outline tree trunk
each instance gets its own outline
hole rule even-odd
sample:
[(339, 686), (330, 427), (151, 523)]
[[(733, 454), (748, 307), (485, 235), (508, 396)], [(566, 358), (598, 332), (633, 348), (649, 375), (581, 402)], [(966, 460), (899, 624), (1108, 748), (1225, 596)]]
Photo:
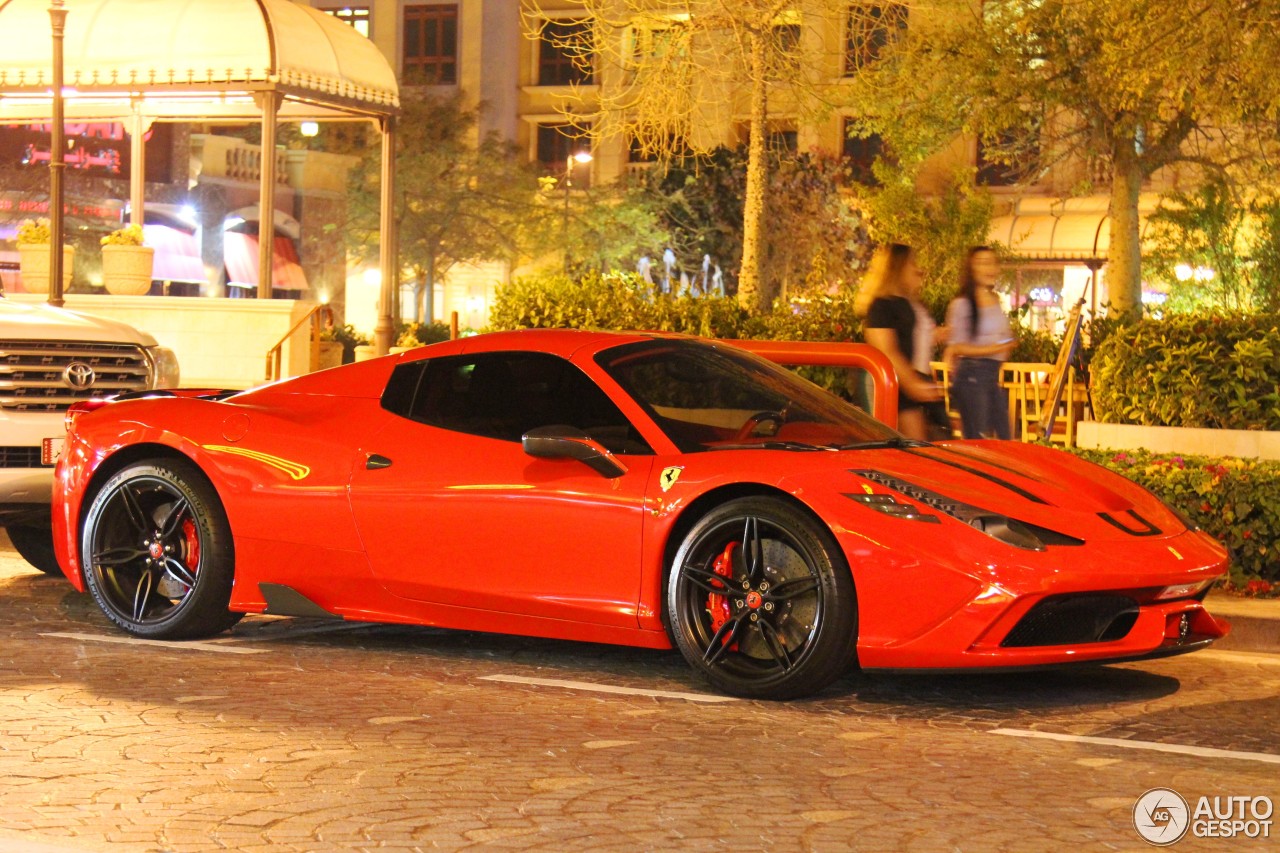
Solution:
[(1134, 149), (1134, 140), (1121, 140), (1114, 148), (1114, 170), (1110, 206), (1110, 242), (1106, 278), (1108, 286), (1110, 315), (1115, 316), (1141, 311), (1141, 250), (1138, 202), (1143, 180), (1143, 173)]
[(425, 284), (424, 288), (425, 292), (422, 298), (422, 321), (425, 326), (434, 323), (434, 293), (436, 274), (436, 264), (434, 256), (428, 256), (424, 274)]
[(754, 33), (751, 37), (751, 111), (743, 222), (742, 260), (737, 293), (739, 304), (749, 310), (765, 310), (768, 306), (761, 279), (761, 229), (765, 206), (766, 172), (767, 100), (766, 45), (762, 34)]

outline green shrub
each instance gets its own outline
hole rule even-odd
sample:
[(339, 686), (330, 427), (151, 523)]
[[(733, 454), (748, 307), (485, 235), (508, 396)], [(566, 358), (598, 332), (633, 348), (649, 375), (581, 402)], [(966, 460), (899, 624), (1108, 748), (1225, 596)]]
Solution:
[(322, 330), (320, 336), (321, 340), (341, 343), (343, 347), (343, 363), (351, 363), (354, 359), (354, 347), (362, 345), (369, 345), (370, 339), (350, 324), (329, 327)]
[(1266, 592), (1269, 585), (1280, 582), (1280, 563), (1276, 551), (1280, 541), (1280, 462), (1265, 460), (1156, 454), (1144, 451), (1076, 450), (1072, 453), (1118, 473), (1146, 488), (1188, 516), (1210, 534), (1232, 549), (1235, 558), (1230, 571), (1231, 583), (1238, 588)]
[(1280, 315), (1225, 316), (1203, 314), (1177, 315), (1158, 320), (1145, 319), (1124, 327), (1123, 333), (1111, 334), (1095, 353), (1092, 366), (1093, 407), (1100, 421), (1163, 426), (1280, 430)]
[(424, 323), (410, 322), (401, 324), (398, 329), (394, 345), (399, 347), (414, 348), (449, 340), (451, 332), (449, 325), (441, 322)]

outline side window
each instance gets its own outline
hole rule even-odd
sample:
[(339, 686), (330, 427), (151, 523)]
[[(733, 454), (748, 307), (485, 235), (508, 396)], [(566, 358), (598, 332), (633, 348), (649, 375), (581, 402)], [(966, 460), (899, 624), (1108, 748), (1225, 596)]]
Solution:
[(397, 367), (382, 398), (384, 408), (421, 423), (478, 436), (518, 442), (526, 431), (540, 426), (565, 425), (579, 428), (614, 453), (648, 454), (652, 451), (609, 397), (578, 367), (557, 356), (538, 353), (483, 353), (419, 361)]

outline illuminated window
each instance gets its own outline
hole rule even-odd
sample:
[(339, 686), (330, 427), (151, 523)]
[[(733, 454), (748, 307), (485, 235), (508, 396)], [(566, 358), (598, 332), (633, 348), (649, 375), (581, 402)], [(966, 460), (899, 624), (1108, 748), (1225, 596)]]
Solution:
[(782, 23), (774, 25), (771, 29), (769, 64), (769, 73), (774, 76), (796, 71), (799, 66), (799, 54), (801, 38), (801, 27), (799, 23)]
[(538, 84), (544, 86), (590, 84), (594, 82), (591, 43), (592, 34), (590, 22), (583, 21), (547, 20), (542, 27), (539, 43), (539, 63)]
[(365, 37), (369, 37), (370, 31), (370, 17), (371, 11), (369, 6), (346, 6), (322, 10), (350, 25)]
[(633, 27), (630, 31), (630, 52), (632, 66), (638, 68), (647, 66), (658, 67), (686, 57), (688, 53), (690, 34), (688, 26), (680, 21), (673, 20), (668, 26), (650, 25)]
[(404, 12), (403, 74), (413, 81), (430, 85), (456, 84), (457, 78), (458, 5), (406, 6)]
[(906, 31), (908, 23), (908, 11), (905, 5), (893, 3), (889, 4), (858, 4), (851, 8), (846, 31), (845, 76), (852, 76), (860, 69), (874, 63), (880, 59), (885, 49)]

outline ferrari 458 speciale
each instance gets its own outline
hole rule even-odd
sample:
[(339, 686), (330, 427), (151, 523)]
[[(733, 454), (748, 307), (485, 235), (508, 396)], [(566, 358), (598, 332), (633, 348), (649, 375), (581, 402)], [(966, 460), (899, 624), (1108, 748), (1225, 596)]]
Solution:
[(312, 374), (239, 393), (175, 393), (73, 408), (56, 472), (55, 541), (63, 572), (120, 628), (138, 637), (184, 639), (224, 632), (247, 612), (432, 626), (659, 648), (675, 647), (717, 688), (743, 697), (782, 698), (813, 694), (853, 668), (1006, 668), (1137, 659), (1194, 650), (1225, 634), (1227, 626), (1206, 612), (1201, 601), (1228, 564), (1225, 548), (1134, 483), (1057, 449), (1015, 441), (914, 442), (795, 374), (729, 344), (654, 333), (531, 331), (475, 336)]

